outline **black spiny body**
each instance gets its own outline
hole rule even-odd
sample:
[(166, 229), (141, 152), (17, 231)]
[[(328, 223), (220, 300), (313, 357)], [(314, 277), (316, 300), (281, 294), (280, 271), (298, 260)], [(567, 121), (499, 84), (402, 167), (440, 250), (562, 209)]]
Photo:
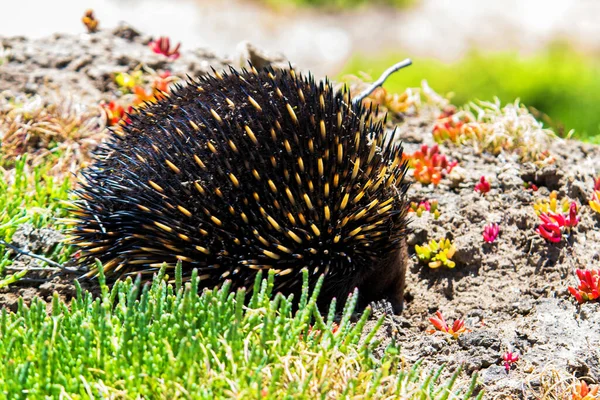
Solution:
[[(131, 123), (117, 130), (96, 155), (95, 163), (84, 172), (85, 179), (74, 204), (78, 222), (73, 231), (74, 243), (82, 248), (81, 262), (92, 266), (94, 257), (102, 261), (107, 277), (153, 273), (165, 262), (171, 269), (180, 259), (186, 277), (197, 267), (202, 285), (212, 287), (229, 278), (234, 287), (251, 286), (258, 270), (275, 269), (276, 289), (286, 293), (297, 292), (301, 285), (301, 269), (307, 267), (313, 284), (321, 273), (326, 276), (320, 299), (327, 303), (334, 297), (343, 299), (357, 286), (365, 302), (388, 297), (397, 309), (401, 307), (407, 258), (404, 241), (406, 231), (404, 165), (401, 147), (384, 140), (382, 124), (371, 122), (371, 113), (360, 105), (351, 105), (348, 94), (335, 92), (330, 84), (297, 75), (293, 70), (281, 72), (250, 70), (220, 73), (191, 80), (154, 105), (149, 105), (131, 116)], [(98, 272), (93, 267), (86, 277), (94, 277)]]

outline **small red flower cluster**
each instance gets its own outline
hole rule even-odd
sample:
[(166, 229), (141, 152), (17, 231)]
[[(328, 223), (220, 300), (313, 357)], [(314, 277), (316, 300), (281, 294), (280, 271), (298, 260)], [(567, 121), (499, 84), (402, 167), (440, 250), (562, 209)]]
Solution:
[(414, 176), (416, 180), (424, 184), (428, 184), (432, 183), (436, 186), (447, 173), (448, 175), (458, 163), (457, 161), (449, 162), (445, 155), (440, 154), (438, 145), (428, 146), (423, 144), (420, 149), (411, 155), (405, 156), (408, 160), (410, 166), (414, 168)]
[(485, 176), (481, 176), (480, 180), (475, 186), (475, 191), (476, 191), (482, 194), (488, 193), (490, 190), (490, 183), (486, 180)]
[(569, 292), (573, 295), (580, 304), (588, 301), (592, 301), (600, 298), (600, 270), (585, 270), (577, 269), (576, 272), (579, 282), (577, 288), (573, 287), (568, 287)]
[(500, 230), (499, 226), (497, 223), (493, 223), (484, 227), (483, 235), (484, 241), (488, 243), (492, 243), (495, 241), (499, 234)]
[(525, 181), (523, 185), (526, 190), (531, 190), (531, 191), (535, 192), (539, 189), (538, 186), (533, 183), (526, 182)]
[(173, 48), (171, 48), (170, 41), (169, 37), (160, 37), (159, 39), (153, 40), (149, 43), (150, 48), (152, 49), (154, 53), (161, 54), (172, 60), (174, 60), (180, 57), (179, 49), (181, 44), (179, 43)]
[(436, 142), (440, 143), (446, 140), (456, 143), (459, 142), (463, 133), (463, 127), (465, 123), (469, 122), (468, 118), (464, 116), (460, 118), (455, 114), (456, 110), (452, 108), (443, 111), (440, 115), (433, 129), (432, 134)]
[(502, 358), (504, 362), (504, 366), (507, 372), (508, 373), (513, 365), (519, 360), (519, 354), (511, 352), (507, 352), (503, 354)]
[(553, 243), (561, 242), (563, 230), (568, 232), (578, 224), (579, 220), (577, 216), (577, 205), (574, 201), (570, 203), (568, 215), (566, 214), (550, 212), (540, 214), (539, 217), (543, 222), (536, 228), (536, 232), (545, 239)]
[(107, 116), (107, 125), (110, 126), (116, 125), (121, 122), (128, 125), (131, 122), (127, 114), (133, 113), (133, 107), (142, 107), (147, 103), (154, 103), (163, 98), (170, 92), (169, 84), (176, 79), (169, 70), (153, 75), (149, 94), (139, 81), (141, 74), (141, 70), (133, 74), (123, 73), (117, 74), (115, 80), (120, 89), (128, 94), (130, 92), (134, 94), (133, 99), (124, 97), (119, 100), (101, 104), (101, 106)]

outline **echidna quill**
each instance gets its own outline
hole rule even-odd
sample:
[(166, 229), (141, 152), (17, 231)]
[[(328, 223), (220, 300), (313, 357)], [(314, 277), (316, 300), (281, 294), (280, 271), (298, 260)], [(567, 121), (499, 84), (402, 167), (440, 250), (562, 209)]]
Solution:
[(313, 285), (321, 274), (326, 276), (319, 300), (326, 305), (335, 297), (342, 302), (357, 286), (363, 303), (388, 298), (397, 312), (401, 310), (407, 261), (405, 238), (407, 227), (404, 175), (407, 167), (402, 160), (402, 147), (385, 137), (382, 122), (373, 122), (371, 112), (346, 93), (334, 91), (330, 82), (316, 82), (293, 71), (256, 70), (252, 66), (249, 71), (229, 71), (199, 78), (178, 86), (165, 98), (131, 115), (131, 122), (114, 131), (107, 143), (100, 148), (92, 165), (82, 173), (85, 179), (73, 204), (78, 221), (72, 231), (73, 242), (82, 249), (80, 261), (91, 267), (85, 277), (92, 278), (97, 275), (93, 260), (99, 259), (108, 278), (142, 274), (153, 275), (165, 262), (171, 269), (181, 260), (185, 277), (197, 268), (203, 287), (214, 287), (229, 278), (233, 287), (251, 287), (258, 270), (274, 270), (276, 290), (286, 294), (299, 292), (302, 284), (302, 269), (307, 268)]

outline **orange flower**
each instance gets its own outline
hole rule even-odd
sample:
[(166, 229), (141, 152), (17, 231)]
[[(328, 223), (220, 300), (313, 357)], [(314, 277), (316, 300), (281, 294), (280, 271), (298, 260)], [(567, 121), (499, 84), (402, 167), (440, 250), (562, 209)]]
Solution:
[(134, 101), (134, 104), (139, 105), (145, 102), (153, 102), (155, 101), (155, 97), (152, 93), (148, 94), (143, 87), (139, 86), (135, 86), (133, 89), (133, 93), (137, 96), (136, 97)]
[(600, 395), (599, 393), (600, 389), (600, 385), (592, 385), (588, 386), (586, 382), (580, 379), (574, 386), (572, 392), (572, 400), (600, 400)]
[(421, 149), (410, 155), (402, 157), (407, 159), (410, 166), (414, 168), (414, 176), (416, 180), (424, 184), (428, 184), (432, 183), (436, 186), (447, 173), (448, 175), (458, 163), (457, 161), (449, 162), (445, 155), (440, 154), (438, 144), (430, 147), (424, 144)]
[(164, 71), (163, 73), (159, 74), (157, 78), (155, 78), (155, 79), (152, 86), (155, 91), (164, 92), (168, 93), (169, 91), (169, 84), (176, 78), (172, 76), (171, 75), (170, 71)]
[(82, 18), (82, 21), (86, 28), (88, 32), (89, 33), (93, 33), (97, 31), (98, 27), (98, 21), (95, 17), (93, 11), (94, 10), (88, 9)]
[(112, 126), (118, 124), (122, 119), (125, 124), (130, 122), (129, 118), (128, 118), (126, 113), (130, 113), (133, 107), (129, 106), (126, 111), (125, 108), (114, 101), (110, 101), (108, 104), (104, 103), (101, 106), (107, 116), (107, 125)]

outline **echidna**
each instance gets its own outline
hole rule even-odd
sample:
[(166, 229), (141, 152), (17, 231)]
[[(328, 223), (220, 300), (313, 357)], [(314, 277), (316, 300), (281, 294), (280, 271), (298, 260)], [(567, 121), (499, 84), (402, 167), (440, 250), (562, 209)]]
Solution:
[(293, 71), (256, 70), (252, 67), (248, 70), (224, 72), (189, 80), (185, 85), (178, 85), (171, 94), (131, 115), (131, 122), (115, 130), (108, 141), (96, 154), (94, 163), (82, 173), (86, 180), (76, 192), (75, 211), (78, 221), (72, 232), (73, 242), (81, 247), (81, 261), (91, 266), (86, 278), (98, 274), (91, 261), (98, 257), (107, 277), (154, 273), (165, 262), (171, 269), (180, 260), (186, 277), (197, 267), (203, 286), (212, 287), (230, 278), (234, 287), (251, 286), (258, 270), (274, 269), (276, 290), (286, 293), (299, 292), (303, 268), (308, 268), (312, 285), (322, 273), (326, 276), (320, 299), (327, 303), (334, 297), (343, 300), (357, 286), (364, 302), (388, 298), (397, 311), (401, 310), (407, 259), (404, 239), (406, 234), (405, 165), (402, 160), (402, 146), (385, 139), (382, 123), (373, 121), (371, 111), (351, 101), (347, 92), (336, 92), (328, 81), (316, 82)]

